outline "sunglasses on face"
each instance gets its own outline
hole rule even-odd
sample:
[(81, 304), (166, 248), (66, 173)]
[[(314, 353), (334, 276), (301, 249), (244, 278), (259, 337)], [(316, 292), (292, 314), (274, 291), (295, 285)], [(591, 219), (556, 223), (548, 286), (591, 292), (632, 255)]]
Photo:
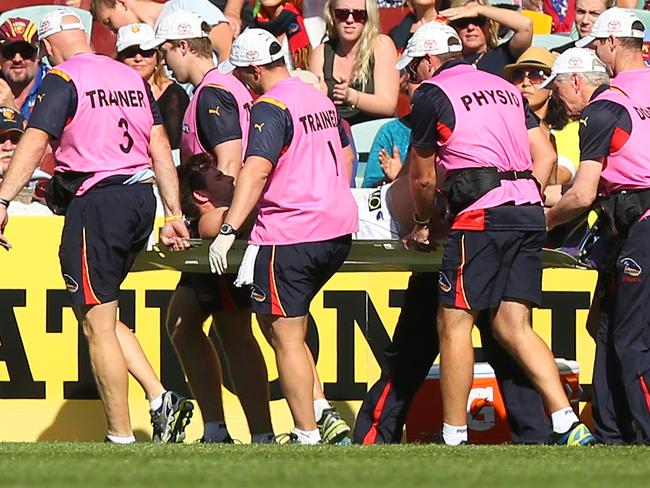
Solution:
[(517, 84), (521, 83), (527, 78), (533, 85), (537, 85), (542, 83), (547, 79), (548, 75), (544, 70), (518, 69), (513, 71), (511, 77), (512, 83)]
[(0, 145), (4, 144), (7, 140), (11, 141), (13, 145), (17, 145), (22, 137), (22, 133), (14, 132), (9, 133), (0, 135)]
[(425, 57), (418, 57), (420, 58), (415, 58), (406, 66), (405, 71), (408, 76), (408, 81), (411, 83), (417, 83), (418, 79), (418, 74), (417, 72), (420, 64)]
[(10, 44), (12, 45), (4, 46), (0, 47), (0, 54), (6, 59), (13, 59), (17, 53), (20, 54), (21, 58), (25, 60), (35, 60), (38, 50), (34, 47), (30, 45), (22, 43)]
[(456, 20), (452, 21), (449, 23), (454, 29), (459, 30), (467, 27), (471, 24), (478, 27), (484, 27), (487, 23), (487, 18), (484, 16), (478, 16), (476, 17), (467, 18), (463, 18)]
[(123, 50), (119, 54), (120, 59), (134, 58), (139, 54), (145, 58), (149, 58), (154, 57), (157, 51), (156, 49), (144, 50), (137, 46), (133, 46)]
[(341, 22), (345, 21), (352, 15), (354, 22), (361, 23), (365, 23), (368, 17), (366, 9), (348, 9), (338, 8), (334, 10), (334, 15), (336, 19)]

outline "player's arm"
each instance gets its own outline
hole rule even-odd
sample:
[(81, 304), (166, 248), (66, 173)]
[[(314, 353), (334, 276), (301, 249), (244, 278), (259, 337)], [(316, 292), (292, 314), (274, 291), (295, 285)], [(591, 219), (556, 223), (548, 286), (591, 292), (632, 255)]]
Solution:
[(348, 176), (347, 180), (352, 184), (354, 176), (354, 165), (355, 155), (348, 138), (343, 121), (343, 119), (339, 116), (338, 124), (338, 128), (339, 136), (343, 151), (344, 163), (345, 168), (347, 176)]
[[(591, 104), (581, 113), (579, 134), (580, 140), (580, 157), (581, 161), (574, 184), (561, 198), (558, 203), (546, 213), (548, 229), (569, 221), (579, 216), (592, 205), (597, 196), (600, 177), (605, 159), (609, 154), (617, 149), (613, 143), (622, 145), (631, 131), (631, 121), (627, 112), (619, 105), (612, 102), (605, 101)], [(612, 139), (617, 132), (616, 141)]]
[(74, 116), (77, 106), (77, 97), (76, 88), (66, 73), (53, 68), (46, 76), (43, 81), (32, 112), (28, 126), (16, 149), (0, 187), (0, 198), (12, 200), (27, 183), (38, 166), (47, 148), (50, 138), (59, 139), (69, 120)]
[(557, 155), (552, 143), (540, 128), (539, 124), (540, 120), (529, 107), (525, 102), (526, 129), (527, 127), (529, 144), (533, 167), (533, 175), (540, 186), (540, 191), (542, 195), (551, 178), (557, 159)]
[(217, 168), (225, 174), (232, 176), (237, 179), (242, 165), (242, 133), (240, 125), (239, 110), (237, 103), (233, 95), (226, 88), (209, 85), (200, 92), (197, 107), (197, 123), (200, 139), (205, 148), (210, 148), (217, 161)]
[(288, 110), (280, 103), (269, 103), (262, 98), (252, 107), (246, 158), (237, 183), (232, 203), (224, 221), (237, 229), (241, 228), (249, 215), (255, 207), (270, 175), (284, 150), (289, 144), (293, 136), (293, 126)]

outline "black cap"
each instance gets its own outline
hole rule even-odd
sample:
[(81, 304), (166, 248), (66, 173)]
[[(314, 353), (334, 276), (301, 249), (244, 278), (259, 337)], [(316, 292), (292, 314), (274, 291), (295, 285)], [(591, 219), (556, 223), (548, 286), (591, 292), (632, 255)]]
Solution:
[(20, 112), (7, 107), (0, 107), (0, 133), (4, 133), (12, 131), (24, 132), (24, 119)]

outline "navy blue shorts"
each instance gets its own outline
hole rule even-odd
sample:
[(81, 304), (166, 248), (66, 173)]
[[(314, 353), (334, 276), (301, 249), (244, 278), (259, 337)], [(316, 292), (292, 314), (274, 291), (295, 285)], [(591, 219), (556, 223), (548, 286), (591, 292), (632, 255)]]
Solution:
[(351, 244), (351, 235), (347, 235), (325, 241), (287, 245), (269, 245), (260, 247), (255, 263), (254, 274), (254, 283), (251, 289), (251, 299), (252, 309), (255, 313), (285, 317), (299, 317), (307, 314), (312, 299), (344, 262), (350, 250)]
[(133, 185), (113, 185), (94, 187), (83, 195), (73, 199), (66, 212), (59, 253), (62, 274), (73, 305), (106, 303), (117, 299), (121, 284), (127, 275), (138, 253), (143, 250), (153, 229), (156, 205), (152, 184), (135, 184)]
[(222, 276), (209, 273), (201, 273), (183, 272), (176, 288), (182, 287), (186, 287), (193, 290), (204, 314), (209, 315), (220, 312), (225, 312), (250, 309), (251, 305), (250, 300), (250, 288), (247, 286), (239, 288), (235, 287), (233, 283), (237, 275), (235, 274), (226, 274)]
[(447, 306), (469, 310), (496, 309), (504, 299), (529, 302), (536, 305), (541, 304), (541, 292), (542, 270), (541, 250), (546, 238), (546, 231), (528, 231), (494, 230), (476, 231), (459, 230), (450, 232), (445, 249), (440, 270), (439, 283), (440, 303)]

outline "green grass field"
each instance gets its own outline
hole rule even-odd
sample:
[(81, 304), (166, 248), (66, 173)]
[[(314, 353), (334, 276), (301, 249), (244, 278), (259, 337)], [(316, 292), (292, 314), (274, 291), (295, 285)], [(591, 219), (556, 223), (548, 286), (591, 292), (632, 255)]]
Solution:
[(360, 487), (468, 486), (477, 487), (507, 486), (513, 488), (533, 486), (551, 487), (562, 486), (575, 488), (601, 486), (616, 486), (635, 487), (650, 486), (650, 447), (608, 447), (574, 448), (519, 446), (465, 446), (458, 448), (424, 445), (378, 446), (317, 446), (312, 448), (300, 446), (267, 446), (163, 445), (141, 444), (123, 447), (98, 443), (49, 443), (15, 444), (0, 444), (0, 486), (14, 487), (27, 486), (109, 486), (120, 488), (133, 486), (151, 488), (166, 486), (184, 487), (203, 486), (299, 487), (303, 486)]

